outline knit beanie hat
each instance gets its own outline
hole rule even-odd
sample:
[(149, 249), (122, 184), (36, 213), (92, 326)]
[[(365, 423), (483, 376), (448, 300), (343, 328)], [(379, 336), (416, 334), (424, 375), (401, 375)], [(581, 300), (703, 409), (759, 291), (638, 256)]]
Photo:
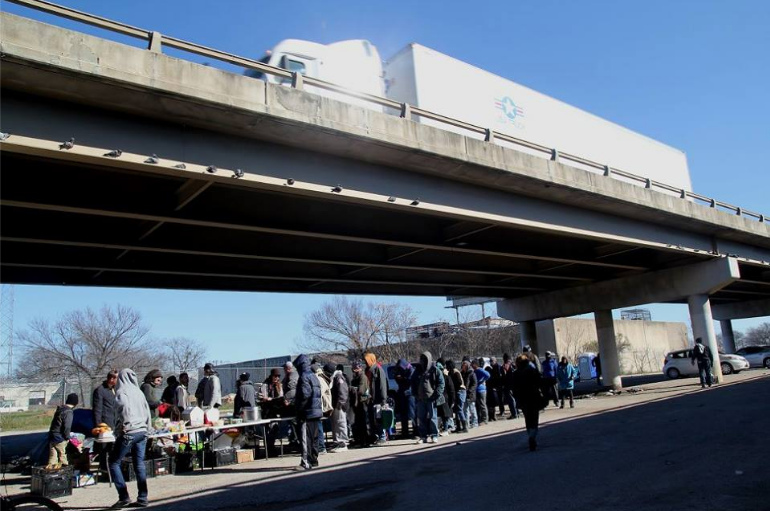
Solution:
[(65, 403), (67, 405), (77, 406), (79, 402), (79, 398), (77, 393), (71, 393), (67, 395)]

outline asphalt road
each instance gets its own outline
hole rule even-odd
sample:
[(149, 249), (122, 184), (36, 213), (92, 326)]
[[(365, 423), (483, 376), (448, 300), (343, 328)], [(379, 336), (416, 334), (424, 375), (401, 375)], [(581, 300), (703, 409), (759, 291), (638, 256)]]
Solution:
[[(321, 468), (301, 474), (292, 470), (299, 460), (293, 456), (149, 481), (153, 509), (173, 511), (218, 510), (238, 511), (395, 509), (440, 510), (595, 510), (767, 510), (770, 488), (767, 437), (770, 426), (770, 373), (764, 371), (727, 380), (729, 384), (702, 391), (694, 379), (652, 385), (643, 393), (579, 401), (575, 410), (548, 409), (542, 416), (546, 422), (541, 429), (539, 451), (528, 452), (521, 421), (499, 421), (474, 431), (472, 435), (449, 435), (436, 445), (408, 445), (394, 441), (388, 446), (321, 456)], [(99, 509), (115, 501), (115, 491), (102, 484), (81, 490), (61, 504), (70, 509)], [(128, 485), (135, 497), (134, 483)]]

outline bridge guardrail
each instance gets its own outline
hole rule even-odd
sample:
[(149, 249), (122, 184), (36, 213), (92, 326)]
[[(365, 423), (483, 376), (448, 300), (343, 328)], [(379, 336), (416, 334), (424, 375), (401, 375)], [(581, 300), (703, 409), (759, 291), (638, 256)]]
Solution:
[(149, 51), (161, 53), (164, 46), (210, 58), (233, 65), (280, 77), (291, 79), (292, 87), (301, 90), (305, 84), (322, 89), (338, 93), (398, 111), (403, 118), (408, 118), (412, 115), (416, 115), (485, 136), (486, 141), (492, 143), (497, 139), (549, 155), (552, 160), (568, 160), (601, 171), (605, 177), (619, 176), (642, 184), (648, 189), (659, 189), (678, 194), (683, 199), (693, 199), (696, 203), (728, 211), (737, 215), (755, 219), (760, 222), (766, 222), (767, 217), (760, 213), (744, 209), (738, 206), (660, 182), (578, 156), (563, 152), (489, 129), (406, 104), (371, 94), (356, 91), (312, 77), (265, 64), (257, 60), (243, 57), (187, 41), (164, 35), (158, 32), (142, 29), (43, 0), (5, 0), (12, 3), (114, 32), (147, 41)]

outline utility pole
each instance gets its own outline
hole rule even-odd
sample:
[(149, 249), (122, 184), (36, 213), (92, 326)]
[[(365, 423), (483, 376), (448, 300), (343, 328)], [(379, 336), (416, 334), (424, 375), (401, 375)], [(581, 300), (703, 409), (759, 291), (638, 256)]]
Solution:
[(15, 290), (13, 285), (4, 284), (2, 287), (0, 298), (0, 320), (2, 323), (2, 328), (0, 342), (0, 379), (5, 378), (11, 379), (13, 368), (13, 351), (14, 329), (13, 325), (14, 313)]

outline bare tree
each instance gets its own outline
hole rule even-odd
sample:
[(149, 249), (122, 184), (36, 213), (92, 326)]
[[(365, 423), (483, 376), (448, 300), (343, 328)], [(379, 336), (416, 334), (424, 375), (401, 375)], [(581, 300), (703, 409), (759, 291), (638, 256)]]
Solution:
[(568, 320), (560, 326), (561, 332), (559, 349), (562, 356), (567, 356), (571, 363), (576, 363), (580, 354), (591, 351), (598, 353), (598, 343), (592, 337), (593, 330), (589, 328), (591, 322), (583, 321), (570, 321)]
[(182, 372), (190, 371), (202, 366), (207, 356), (207, 350), (203, 344), (196, 340), (183, 337), (177, 337), (162, 341), (162, 345), (167, 372), (178, 374)]
[[(749, 346), (770, 346), (770, 322), (765, 322), (755, 327), (748, 329), (744, 336), (740, 339), (740, 347)], [(736, 332), (736, 345), (739, 343), (737, 332)]]
[(305, 338), (298, 343), (300, 349), (316, 352), (345, 351), (354, 357), (361, 357), (364, 352), (377, 348), (383, 359), (392, 359), (391, 350), (395, 354), (400, 345), (405, 343), (405, 329), (416, 322), (416, 314), (409, 306), (391, 303), (365, 303), (359, 299), (352, 300), (339, 296), (324, 304), (321, 308), (308, 314), (305, 319), (304, 330)]
[(75, 311), (66, 314), (53, 324), (41, 319), (30, 321), (29, 329), (18, 334), (22, 356), (16, 376), (23, 380), (36, 381), (64, 378), (76, 382), (80, 389), (81, 402), (90, 403), (90, 390), (113, 368), (132, 367), (140, 372), (147, 369), (154, 360), (154, 348), (147, 337), (148, 329), (142, 325), (140, 313), (130, 308), (118, 305), (115, 309), (107, 306), (98, 311), (90, 309)]

